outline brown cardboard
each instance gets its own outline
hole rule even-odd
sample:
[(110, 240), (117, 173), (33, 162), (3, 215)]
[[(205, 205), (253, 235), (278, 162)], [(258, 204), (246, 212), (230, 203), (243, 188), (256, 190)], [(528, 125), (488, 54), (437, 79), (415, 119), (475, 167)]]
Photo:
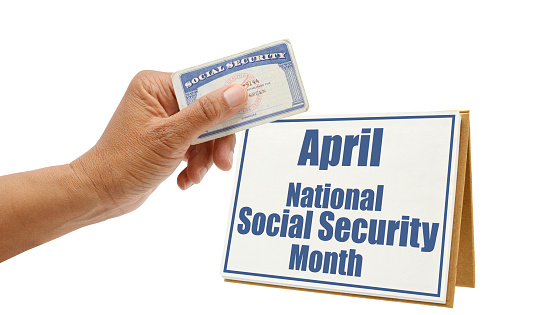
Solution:
[[(472, 284), (466, 286), (474, 286), (474, 255), (473, 234), (472, 227), (462, 227), (462, 222), (472, 222), (472, 212), (471, 183), (471, 169), (469, 166), (469, 178), (467, 178), (467, 166), (470, 165), (469, 149), (470, 137), (470, 130), (469, 111), (460, 111), (461, 119), (460, 140), (456, 192), (451, 251), (449, 270), (446, 304), (424, 303), (426, 304), (450, 307), (453, 307), (455, 287), (457, 283), (462, 283), (469, 284), (469, 274), (472, 274)], [(462, 269), (462, 275), (458, 277), (458, 271)], [(461, 251), (463, 256), (459, 257), (461, 244)], [(469, 195), (465, 194), (466, 190), (469, 190)], [(464, 205), (469, 207), (464, 211)], [(466, 183), (470, 186), (466, 189)]]
[[(471, 159), (470, 145), (468, 143), (467, 156), (467, 162), (465, 176), (464, 198), (462, 208), (461, 233), (460, 237), (459, 248), (456, 285), (458, 286), (475, 288), (475, 264), (474, 241), (473, 211), (472, 194), (472, 182)], [(467, 111), (467, 124), (469, 129), (469, 115)], [(470, 134), (468, 137), (470, 144)]]
[(419, 304), (436, 306), (453, 307), (454, 301), (455, 286), (470, 287), (475, 288), (475, 264), (474, 241), (472, 195), (472, 178), (470, 152), (470, 129), (469, 110), (460, 111), (461, 118), (460, 139), (456, 191), (453, 226), (451, 251), (446, 300), (445, 304), (398, 299), (335, 292), (276, 285), (226, 279), (223, 281), (227, 282), (247, 284), (277, 288), (291, 289), (301, 291), (313, 292), (347, 296)]

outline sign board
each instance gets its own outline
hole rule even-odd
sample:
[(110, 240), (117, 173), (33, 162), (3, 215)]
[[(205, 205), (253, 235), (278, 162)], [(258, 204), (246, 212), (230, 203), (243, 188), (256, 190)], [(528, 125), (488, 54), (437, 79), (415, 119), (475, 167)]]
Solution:
[(469, 154), (469, 112), (445, 112), (327, 117), (311, 117), (281, 120), (246, 131), (241, 146), (240, 160), (236, 162), (236, 180), (228, 225), (222, 275), (228, 280), (343, 294), (400, 300), (452, 307), (455, 284), (474, 287), (474, 256), (471, 199), (471, 174)]

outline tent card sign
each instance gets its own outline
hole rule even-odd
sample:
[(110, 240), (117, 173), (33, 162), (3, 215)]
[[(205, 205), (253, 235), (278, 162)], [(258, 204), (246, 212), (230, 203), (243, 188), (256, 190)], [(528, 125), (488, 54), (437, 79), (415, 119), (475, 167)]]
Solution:
[(246, 131), (242, 143), (228, 225), (222, 273), (227, 280), (359, 296), (401, 300), (452, 307), (455, 285), (474, 287), (474, 257), (471, 200), (471, 173), (468, 155), (469, 121), (467, 112), (435, 112), (429, 113), (368, 116), (312, 117), (280, 120)]

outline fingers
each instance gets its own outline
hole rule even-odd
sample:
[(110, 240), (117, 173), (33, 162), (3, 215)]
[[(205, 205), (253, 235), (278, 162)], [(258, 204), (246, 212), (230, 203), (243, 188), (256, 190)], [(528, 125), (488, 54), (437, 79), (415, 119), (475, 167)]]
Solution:
[(177, 179), (177, 183), (180, 188), (184, 190), (189, 188), (193, 185), (201, 182), (207, 172), (211, 167), (213, 163), (213, 155), (214, 141), (210, 141), (190, 147), (188, 155), (188, 165), (179, 175)]
[(152, 99), (156, 100), (169, 117), (179, 111), (179, 107), (176, 98), (173, 86), (171, 73), (147, 70), (139, 72), (134, 78), (130, 85), (136, 89), (134, 89), (136, 93), (142, 92), (152, 96)]
[(235, 134), (232, 134), (215, 140), (214, 144), (213, 153), (213, 160), (215, 165), (220, 169), (224, 171), (227, 171), (231, 169), (233, 162), (233, 156), (236, 140)]
[(187, 159), (188, 163), (187, 167), (180, 173), (177, 179), (177, 183), (180, 188), (184, 190), (189, 188), (195, 184), (199, 184), (203, 179), (208, 171), (214, 163), (219, 169), (226, 171), (231, 169), (233, 162), (233, 156), (236, 139), (235, 134), (196, 145), (190, 147), (185, 157)]
[(173, 130), (174, 134), (187, 143), (191, 143), (195, 139), (204, 132), (219, 123), (227, 119), (235, 114), (246, 105), (248, 96), (246, 89), (239, 85), (228, 85), (220, 88), (200, 98), (196, 101), (175, 114), (167, 118), (167, 122)]
[(187, 167), (178, 175), (177, 182), (181, 189), (187, 189), (194, 184), (200, 183), (207, 172), (214, 163), (222, 170), (228, 170), (232, 167), (235, 142), (235, 136), (231, 135), (223, 138), (193, 146), (189, 145), (207, 130), (237, 113), (247, 104), (248, 96), (246, 89), (240, 85), (231, 85), (222, 87), (200, 98), (193, 103), (179, 111), (171, 80), (171, 74), (153, 71), (142, 71), (133, 79), (140, 84), (140, 91), (145, 91), (158, 102), (153, 103), (162, 106), (167, 116), (160, 120), (157, 130), (162, 138), (162, 143), (166, 143), (169, 148), (182, 154), (182, 160), (188, 161)]

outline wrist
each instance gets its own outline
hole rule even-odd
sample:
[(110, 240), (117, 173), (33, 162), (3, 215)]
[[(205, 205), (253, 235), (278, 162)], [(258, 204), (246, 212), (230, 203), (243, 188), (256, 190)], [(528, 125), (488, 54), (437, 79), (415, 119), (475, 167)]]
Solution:
[(37, 246), (80, 228), (107, 219), (104, 204), (94, 188), (72, 163), (25, 172), (8, 175), (0, 177), (0, 209), (2, 216), (0, 223), (0, 262), (33, 247)]
[(89, 168), (81, 157), (66, 165), (69, 174), (67, 183), (70, 187), (71, 193), (75, 195), (75, 199), (80, 200), (80, 206), (78, 210), (80, 216), (77, 220), (83, 226), (100, 222), (109, 219), (108, 212), (116, 207), (113, 200), (103, 187), (98, 178), (92, 174), (97, 173)]

